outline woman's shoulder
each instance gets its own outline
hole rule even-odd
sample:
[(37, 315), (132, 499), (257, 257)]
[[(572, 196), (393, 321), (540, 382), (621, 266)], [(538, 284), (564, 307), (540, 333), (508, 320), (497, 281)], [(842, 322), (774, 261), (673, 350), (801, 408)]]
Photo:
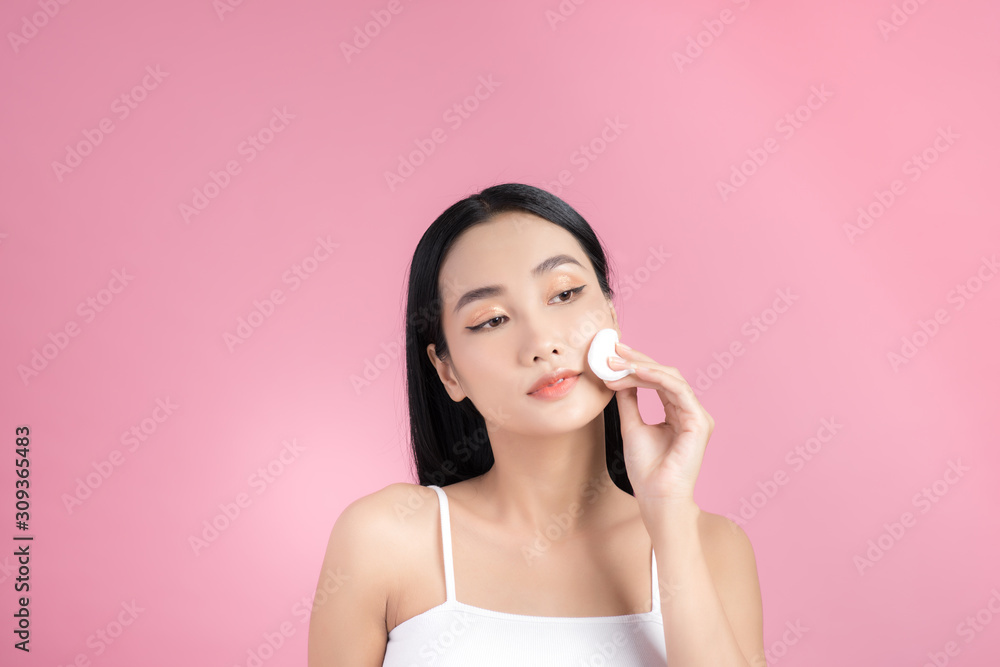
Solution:
[(370, 534), (374, 536), (390, 537), (398, 532), (392, 528), (403, 530), (412, 523), (409, 519), (428, 515), (437, 504), (437, 498), (433, 489), (417, 484), (396, 482), (354, 500), (345, 507), (336, 522), (346, 524), (352, 533)]
[[(327, 543), (310, 624), (310, 647), (322, 642), (317, 637), (338, 637), (340, 642), (349, 636), (351, 641), (372, 646), (385, 640), (389, 610), (393, 608), (395, 597), (400, 581), (407, 578), (411, 556), (424, 552), (416, 534), (430, 524), (432, 510), (427, 496), (434, 496), (434, 490), (413, 484), (394, 483), (355, 499), (344, 507), (334, 522)], [(327, 595), (338, 590), (335, 596)]]
[(357, 498), (345, 507), (334, 524), (331, 539), (355, 552), (355, 558), (377, 560), (387, 564), (395, 561), (399, 554), (413, 549), (420, 537), (432, 530), (437, 518), (438, 499), (433, 489), (417, 484), (397, 482)]
[(752, 555), (752, 547), (749, 537), (740, 525), (729, 517), (704, 510), (698, 510), (698, 528), (699, 536), (703, 544), (711, 546), (713, 550), (723, 556), (735, 549), (744, 552), (749, 549)]
[(353, 500), (341, 512), (333, 524), (327, 546), (326, 559), (349, 571), (357, 572), (372, 585), (378, 586), (384, 593), (398, 577), (397, 568), (408, 559), (399, 556), (412, 552), (421, 535), (426, 534), (432, 521), (437, 521), (435, 490), (417, 484), (403, 483), (392, 483), (384, 487)]

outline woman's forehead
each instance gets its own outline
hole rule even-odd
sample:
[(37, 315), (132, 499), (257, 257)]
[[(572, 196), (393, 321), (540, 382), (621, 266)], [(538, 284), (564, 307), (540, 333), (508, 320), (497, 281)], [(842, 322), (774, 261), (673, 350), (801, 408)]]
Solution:
[(566, 253), (582, 262), (583, 253), (574, 236), (565, 229), (540, 217), (521, 212), (510, 212), (499, 215), (487, 222), (475, 225), (464, 231), (450, 247), (441, 268), (442, 278), (447, 272), (454, 279), (479, 276), (492, 270), (507, 272), (521, 268), (525, 274), (541, 260), (558, 253)]

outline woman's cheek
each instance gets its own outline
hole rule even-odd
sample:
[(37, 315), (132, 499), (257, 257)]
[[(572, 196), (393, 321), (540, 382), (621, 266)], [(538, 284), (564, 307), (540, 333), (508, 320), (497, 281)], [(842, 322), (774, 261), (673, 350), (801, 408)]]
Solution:
[(569, 325), (569, 335), (567, 339), (569, 343), (574, 349), (587, 350), (595, 334), (602, 329), (611, 327), (612, 323), (610, 313), (606, 307), (595, 307), (588, 308), (584, 313), (573, 318)]

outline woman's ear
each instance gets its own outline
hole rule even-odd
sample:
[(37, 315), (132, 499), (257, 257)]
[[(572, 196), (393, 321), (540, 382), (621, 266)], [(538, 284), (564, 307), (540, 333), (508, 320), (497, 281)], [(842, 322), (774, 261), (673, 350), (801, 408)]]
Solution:
[(427, 349), (428, 357), (436, 369), (439, 377), (447, 392), (454, 402), (460, 402), (466, 398), (465, 394), (450, 362), (443, 361), (436, 355), (436, 348), (434, 344), (428, 344)]

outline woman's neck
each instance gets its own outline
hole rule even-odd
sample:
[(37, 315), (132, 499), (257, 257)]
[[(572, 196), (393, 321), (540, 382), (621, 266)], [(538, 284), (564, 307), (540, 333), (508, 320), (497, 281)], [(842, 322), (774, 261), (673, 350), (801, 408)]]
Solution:
[(621, 520), (623, 513), (629, 511), (635, 499), (615, 485), (608, 471), (605, 448), (603, 414), (584, 429), (555, 436), (527, 438), (520, 434), (490, 433), (490, 442), (493, 449), (494, 465), (483, 475), (468, 481), (470, 489), (468, 498), (488, 520), (508, 527), (515, 532), (531, 533), (539, 529), (566, 535), (603, 529), (608, 523)]

